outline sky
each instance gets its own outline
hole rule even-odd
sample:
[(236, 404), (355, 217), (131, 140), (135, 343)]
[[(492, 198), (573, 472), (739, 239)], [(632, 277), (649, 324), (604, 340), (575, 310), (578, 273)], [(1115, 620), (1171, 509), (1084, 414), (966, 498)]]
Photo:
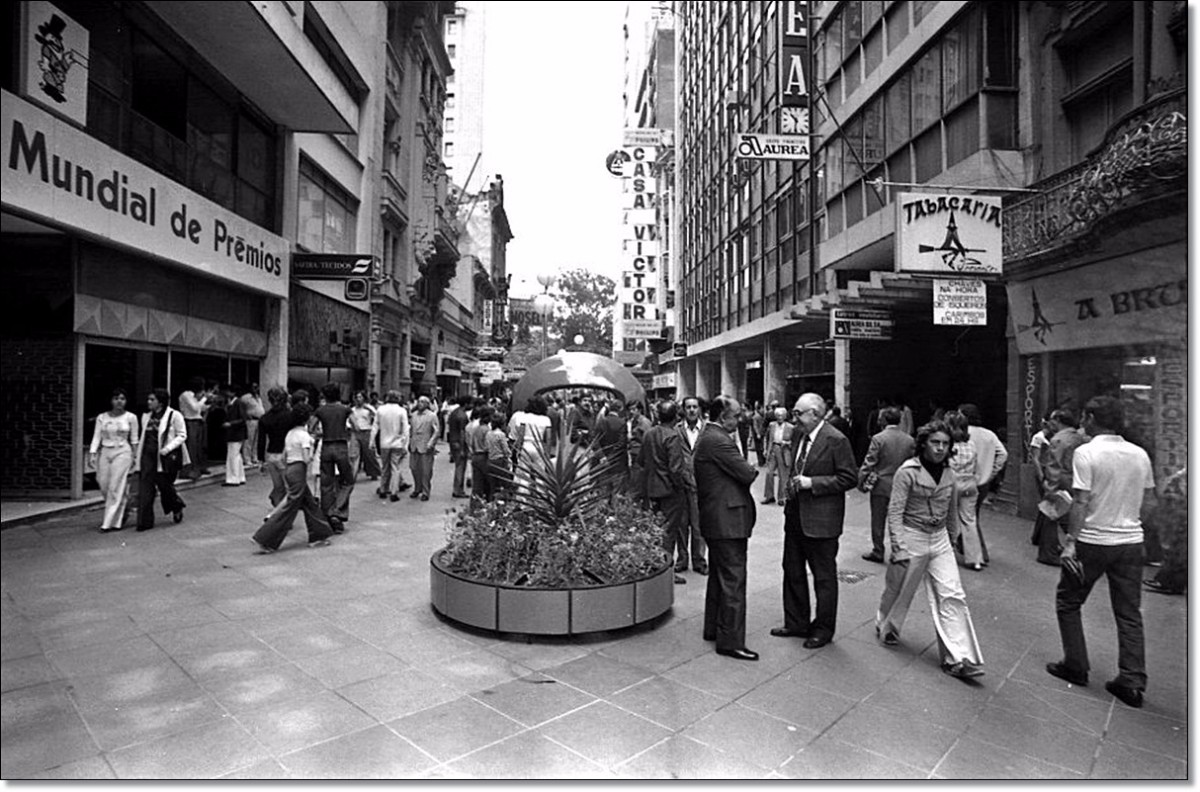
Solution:
[(605, 170), (605, 155), (621, 146), (625, 2), (578, 2), (554, 4), (497, 0), (486, 5), (484, 155), (491, 176), (504, 175), (505, 207), (514, 235), (506, 253), (515, 296), (528, 296), (539, 290), (537, 274), (584, 267), (616, 279), (620, 272), (620, 181)]

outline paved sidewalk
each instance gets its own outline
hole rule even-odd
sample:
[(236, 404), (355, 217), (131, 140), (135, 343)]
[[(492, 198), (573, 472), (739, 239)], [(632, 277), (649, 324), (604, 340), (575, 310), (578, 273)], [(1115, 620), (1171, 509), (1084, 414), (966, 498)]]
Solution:
[(439, 619), (428, 606), (428, 558), (442, 544), (450, 487), (446, 455), (438, 456), (433, 501), (380, 502), (370, 481), (358, 480), (347, 533), (327, 548), (307, 549), (301, 524), (276, 555), (255, 556), (249, 537), (266, 511), (267, 480), (252, 475), (244, 488), (201, 487), (186, 493), (186, 519), (178, 526), (161, 517), (155, 531), (99, 534), (96, 512), (77, 513), (0, 532), (2, 728), (0, 754), (3, 778), (717, 778), (1187, 778), (1187, 598), (1144, 595), (1149, 681), (1145, 709), (1131, 710), (1104, 692), (1103, 682), (1115, 674), (1116, 635), (1103, 583), (1084, 610), (1094, 669), (1090, 688), (1073, 688), (1042, 670), (1061, 655), (1052, 601), (1057, 570), (1034, 563), (1027, 522), (985, 510), (983, 518), (993, 562), (984, 572), (962, 571), (988, 674), (972, 685), (941, 674), (927, 604), (919, 595), (897, 649), (882, 648), (872, 633), (884, 568), (858, 558), (869, 545), (866, 497), (852, 492), (840, 559), (843, 572), (838, 636), (816, 652), (767, 634), (780, 620), (782, 508), (762, 505), (749, 559), (749, 646), (763, 655), (757, 664), (721, 658), (699, 637), (705, 579), (689, 571), (671, 613), (650, 628), (571, 639), (529, 639), (464, 631)]

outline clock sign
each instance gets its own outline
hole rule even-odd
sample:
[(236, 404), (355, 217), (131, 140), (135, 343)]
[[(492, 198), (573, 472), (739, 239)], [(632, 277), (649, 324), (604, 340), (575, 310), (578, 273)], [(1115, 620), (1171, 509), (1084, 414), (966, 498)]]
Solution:
[(782, 107), (781, 112), (781, 125), (780, 130), (781, 134), (809, 134), (809, 110), (805, 107)]

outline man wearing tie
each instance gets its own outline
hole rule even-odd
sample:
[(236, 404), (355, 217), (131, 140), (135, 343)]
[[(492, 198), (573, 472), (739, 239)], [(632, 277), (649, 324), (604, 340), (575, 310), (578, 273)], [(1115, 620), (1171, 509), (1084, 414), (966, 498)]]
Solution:
[[(783, 584), (784, 626), (770, 629), (774, 637), (805, 637), (804, 647), (812, 649), (822, 647), (831, 641), (835, 632), (838, 591), (836, 558), (845, 515), (845, 493), (857, 484), (857, 470), (849, 440), (825, 421), (826, 401), (816, 393), (804, 393), (797, 401), (792, 413), (797, 428), (793, 435), (793, 462), (785, 506), (785, 541), (783, 559)], [(816, 602), (815, 618), (810, 604), (807, 571), (811, 571)]]

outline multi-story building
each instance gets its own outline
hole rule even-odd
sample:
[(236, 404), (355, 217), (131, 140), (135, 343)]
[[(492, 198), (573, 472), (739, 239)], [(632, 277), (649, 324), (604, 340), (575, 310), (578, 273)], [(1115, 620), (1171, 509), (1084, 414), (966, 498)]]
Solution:
[(1, 485), (6, 496), (37, 493), (78, 497), (83, 491), (86, 448), (94, 417), (107, 408), (113, 387), (128, 389), (132, 409), (141, 409), (151, 388), (166, 386), (175, 397), (194, 374), (222, 382), (282, 382), (287, 377), (291, 256), (301, 186), (295, 132), (352, 135), (358, 128), (360, 107), (337, 71), (337, 56), (323, 47), (329, 37), (312, 26), (333, 19), (320, 4), (61, 1), (6, 4), (8, 46), (0, 75), (4, 169), (0, 182), (0, 230), (5, 274), (0, 447), (6, 459)]
[[(1187, 192), (1187, 6), (1183, 2), (1022, 3), (1018, 25), (1027, 44), (1021, 60), (1028, 65), (1018, 100), (1019, 146), (1025, 154), (1031, 193), (1014, 195), (1005, 205), (1004, 250), (1013, 346), (1010, 355), (1008, 444), (1029, 467), (1028, 442), (1044, 410), (1065, 405), (1079, 408), (1096, 393), (1117, 394), (1126, 405), (1126, 437), (1147, 449), (1154, 463), (1156, 480), (1161, 483), (1187, 464), (1188, 197)], [(1021, 476), (1020, 504), (1031, 513), (1037, 495), (1031, 474)]]
[[(679, 47), (677, 150), (681, 271), (679, 334), (688, 345), (688, 358), (677, 365), (680, 391), (704, 397), (727, 391), (749, 401), (792, 401), (803, 391), (815, 391), (851, 410), (863, 445), (867, 414), (880, 398), (903, 398), (921, 419), (935, 408), (977, 401), (989, 425), (1004, 425), (1007, 353), (1005, 299), (1000, 283), (988, 284), (987, 325), (965, 328), (933, 325), (930, 281), (894, 272), (897, 194), (919, 189), (991, 194), (1023, 186), (1025, 165), (1017, 140), (1017, 5), (902, 0), (895, 2), (816, 3), (811, 21), (806, 3), (682, 3), (677, 6)], [(733, 151), (736, 133), (808, 132), (817, 133), (811, 161), (738, 161)], [(870, 307), (891, 312), (892, 341), (831, 339), (829, 316), (832, 307)], [(810, 114), (783, 118), (782, 77), (796, 81), (799, 63)]]
[(443, 155), (451, 182), (459, 190), (474, 193), (483, 192), (493, 176), (483, 150), (486, 32), (487, 3), (480, 0), (461, 0), (455, 4), (454, 14), (446, 16), (444, 24), (445, 45), (453, 71), (448, 77), (445, 106)]

